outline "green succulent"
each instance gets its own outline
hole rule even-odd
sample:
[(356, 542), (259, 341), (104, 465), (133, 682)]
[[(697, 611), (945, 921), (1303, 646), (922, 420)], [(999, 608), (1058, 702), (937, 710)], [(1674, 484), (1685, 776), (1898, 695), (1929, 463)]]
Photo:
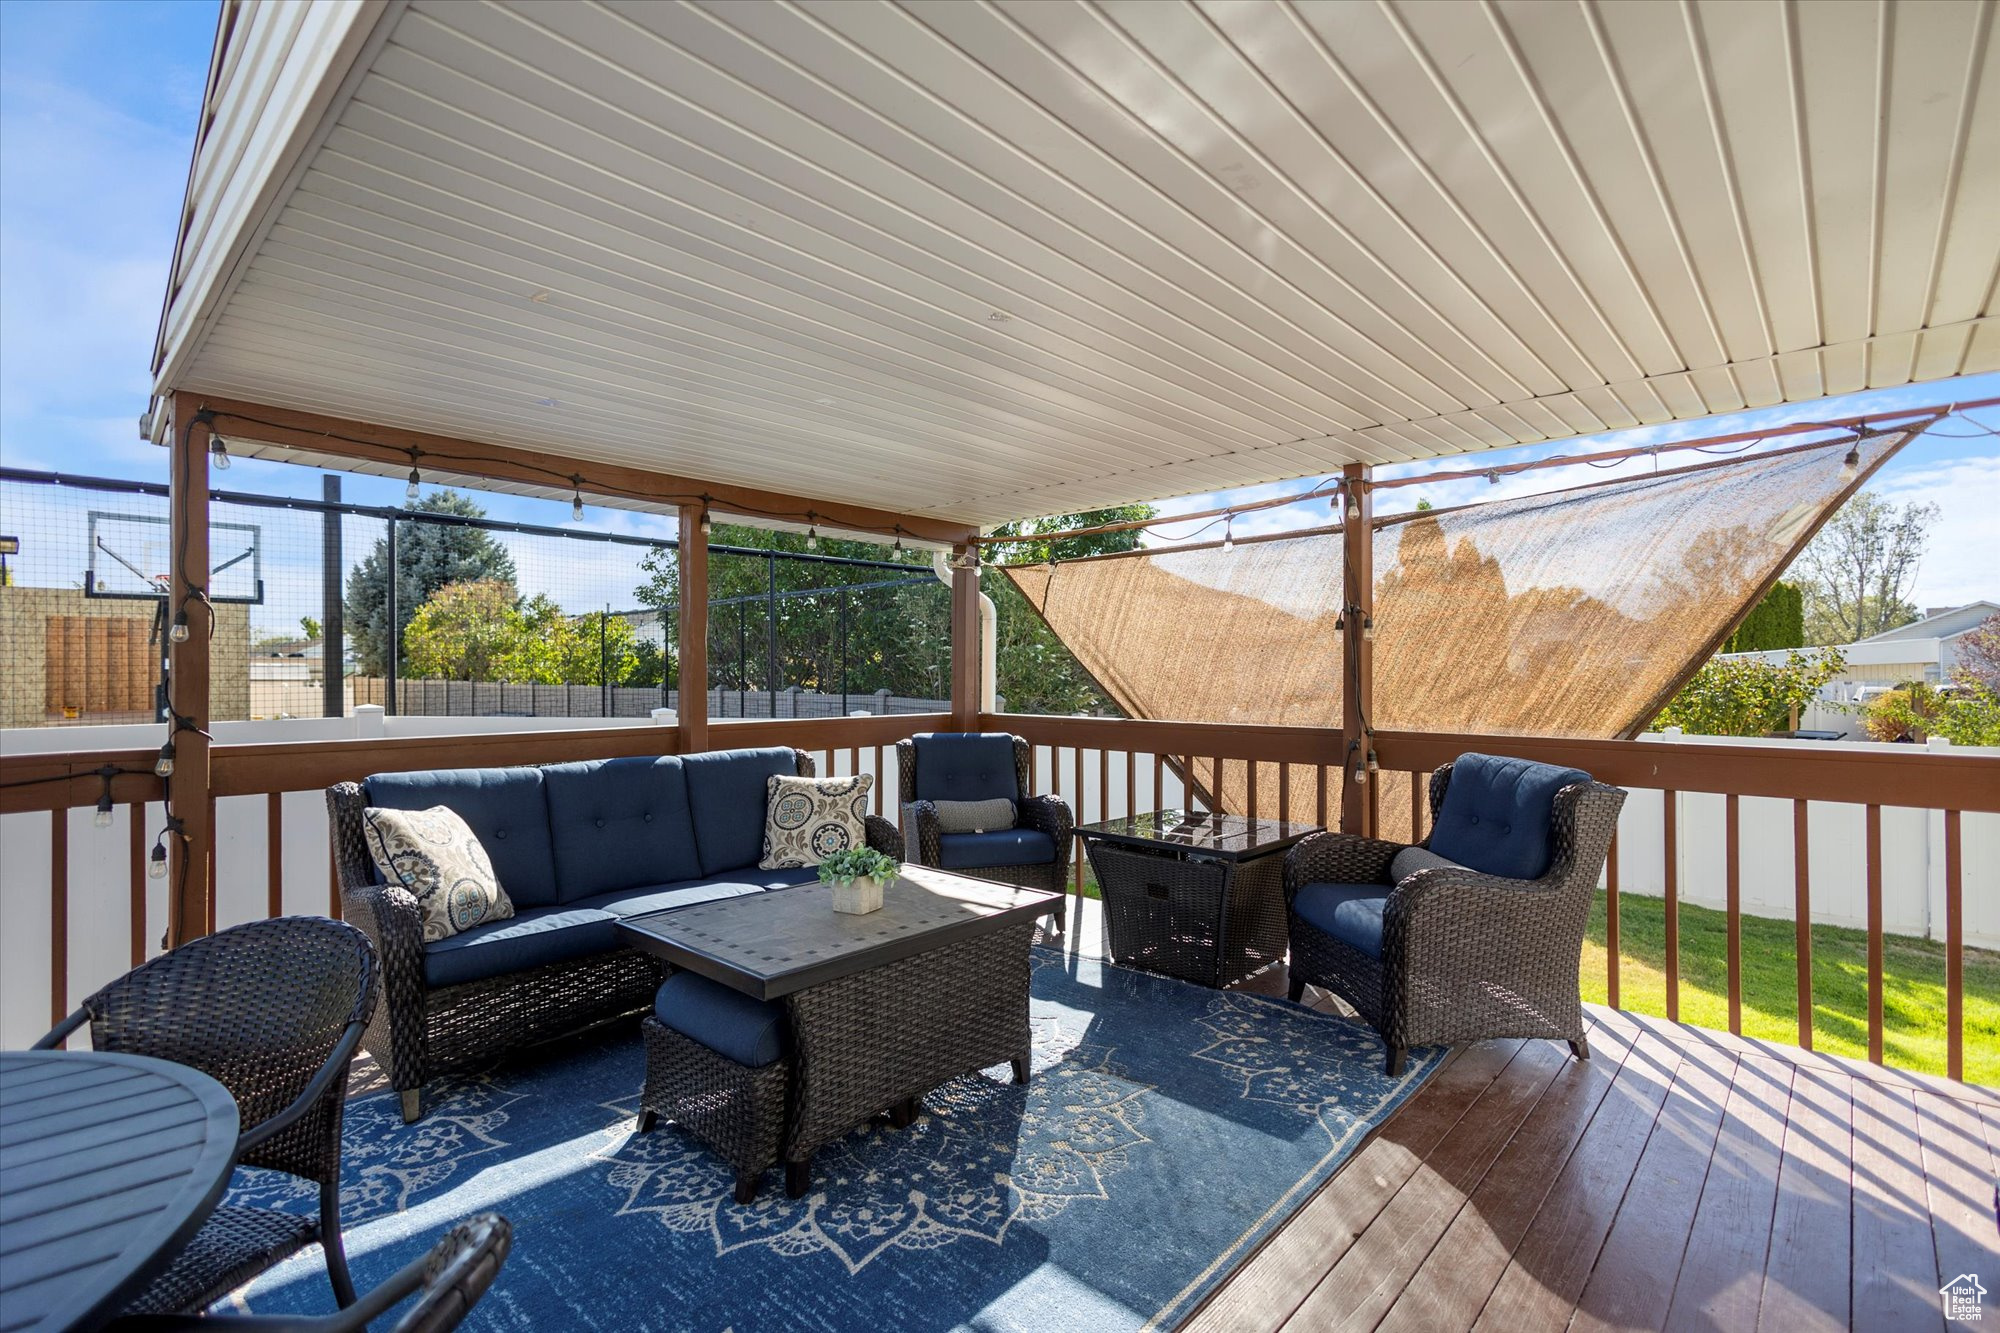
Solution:
[(824, 859), (818, 867), (818, 877), (823, 882), (847, 885), (860, 878), (876, 877), (886, 881), (897, 874), (901, 865), (893, 858), (871, 848), (859, 847), (836, 852)]

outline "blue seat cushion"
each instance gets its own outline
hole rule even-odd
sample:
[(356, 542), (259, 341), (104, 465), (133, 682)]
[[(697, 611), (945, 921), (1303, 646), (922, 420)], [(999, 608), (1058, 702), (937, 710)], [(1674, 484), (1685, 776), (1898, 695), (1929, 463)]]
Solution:
[(544, 774), (535, 767), (513, 767), (419, 771), (370, 775), (363, 783), (368, 805), (389, 809), (419, 810), (442, 804), (461, 816), (485, 849), (500, 887), (517, 908), (547, 906), (558, 903), (558, 883), (550, 836)]
[(1383, 917), (1390, 886), (1379, 884), (1355, 884), (1315, 882), (1302, 886), (1294, 896), (1292, 911), (1300, 920), (1373, 958), (1382, 957)]
[(1014, 758), (1014, 739), (1009, 733), (922, 733), (914, 736), (916, 798), (920, 800), (980, 801), (1001, 798), (1018, 802), (1023, 795), (1018, 786)]
[(656, 994), (654, 1015), (664, 1025), (737, 1064), (754, 1068), (768, 1065), (783, 1057), (789, 1042), (783, 1001), (760, 1001), (695, 973), (679, 970), (667, 978)]
[(641, 756), (546, 766), (544, 772), (559, 900), (568, 904), (612, 892), (696, 878), (702, 875), (682, 761), (678, 758)]
[(1489, 875), (1528, 880), (1538, 879), (1547, 872), (1552, 854), (1552, 814), (1554, 797), (1563, 787), (1592, 780), (1584, 770), (1468, 752), (1457, 759), (1429, 841), (1430, 851), (1457, 864)]
[(460, 934), (425, 945), (424, 974), (427, 985), (434, 987), (452, 986), (613, 950), (622, 946), (616, 928), (617, 918), (611, 913), (571, 906), (556, 906), (520, 912), (514, 918), (480, 924)]
[(817, 869), (809, 867), (777, 870), (740, 870), (717, 876), (646, 886), (602, 894), (581, 900), (574, 905), (606, 911), (623, 918), (773, 890), (816, 881)]
[(762, 856), (768, 797), (767, 780), (772, 775), (797, 776), (797, 758), (790, 748), (770, 747), (709, 752), (682, 756), (702, 875), (712, 876), (735, 868), (755, 866)]
[(946, 869), (1020, 866), (1048, 864), (1055, 859), (1054, 841), (1048, 833), (1034, 829), (1016, 828), (978, 833), (945, 834), (940, 836), (940, 867)]

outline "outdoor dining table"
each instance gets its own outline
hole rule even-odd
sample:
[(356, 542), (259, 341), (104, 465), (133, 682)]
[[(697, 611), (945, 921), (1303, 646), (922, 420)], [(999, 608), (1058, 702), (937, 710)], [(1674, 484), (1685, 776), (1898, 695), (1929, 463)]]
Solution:
[(222, 1085), (199, 1070), (148, 1057), (100, 1052), (0, 1051), (0, 1333), (94, 1329), (116, 1315), (178, 1253), (214, 1209), (231, 1175), (239, 1128), (237, 1105)]

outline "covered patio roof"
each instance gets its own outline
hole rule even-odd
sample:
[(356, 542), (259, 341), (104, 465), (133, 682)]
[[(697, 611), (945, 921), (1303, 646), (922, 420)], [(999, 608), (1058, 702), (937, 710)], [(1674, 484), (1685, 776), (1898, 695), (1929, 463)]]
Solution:
[[(2000, 144), (1992, 5), (1066, 4), (747, 5), (363, 3), (311, 6), (227, 0), (154, 367), (156, 393), (184, 391), (526, 450), (975, 524), (1474, 451), (1999, 368)], [(262, 449), (231, 429), (232, 449), (325, 462), (292, 433)]]

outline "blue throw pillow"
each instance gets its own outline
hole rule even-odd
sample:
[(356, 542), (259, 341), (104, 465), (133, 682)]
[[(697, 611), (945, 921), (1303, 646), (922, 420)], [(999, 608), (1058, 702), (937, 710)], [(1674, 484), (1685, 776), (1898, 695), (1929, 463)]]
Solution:
[(1527, 880), (1538, 879), (1548, 871), (1552, 853), (1551, 826), (1554, 797), (1563, 787), (1592, 780), (1583, 770), (1495, 756), (1466, 753), (1454, 762), (1445, 796), (1429, 841), (1429, 849), (1437, 855), (1484, 874)]

